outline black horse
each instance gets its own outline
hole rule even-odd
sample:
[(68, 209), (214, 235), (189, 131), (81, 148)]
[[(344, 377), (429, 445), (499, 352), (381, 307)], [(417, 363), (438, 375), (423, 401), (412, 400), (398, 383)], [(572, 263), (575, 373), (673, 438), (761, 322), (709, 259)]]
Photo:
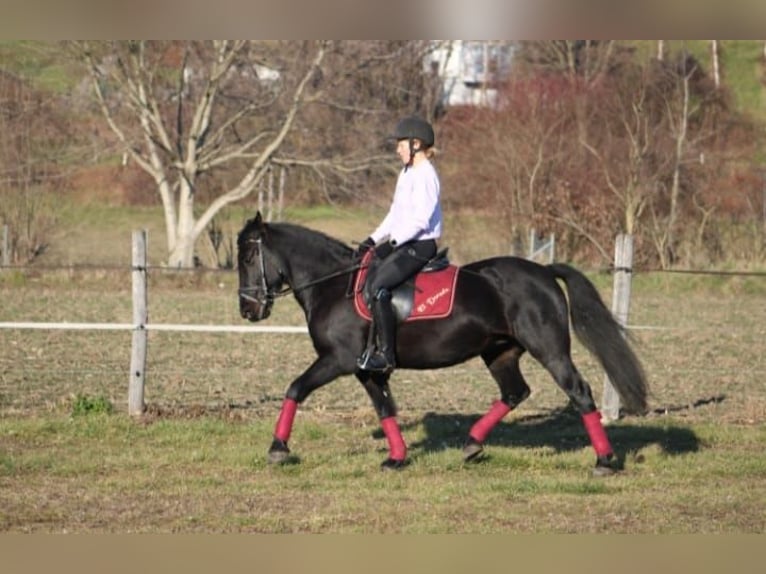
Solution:
[[(496, 256), (459, 267), (452, 315), (442, 319), (405, 322), (398, 327), (396, 351), (397, 368), (434, 369), (451, 366), (480, 355), (500, 389), (500, 397), (472, 427), (462, 452), (466, 461), (477, 458), (491, 429), (509, 412), (529, 396), (530, 390), (518, 366), (522, 355), (527, 351), (548, 370), (582, 416), (583, 423), (596, 453), (595, 475), (611, 474), (616, 463), (588, 382), (580, 375), (571, 358), (570, 317), (576, 335), (601, 364), (616, 389), (625, 411), (640, 415), (647, 411), (647, 382), (640, 363), (623, 336), (622, 329), (605, 306), (593, 284), (580, 272), (565, 264), (541, 265), (521, 258)], [(396, 407), (389, 388), (389, 375), (357, 370), (356, 360), (366, 346), (370, 323), (360, 317), (347, 293), (351, 274), (357, 269), (349, 246), (320, 232), (292, 224), (263, 222), (260, 212), (245, 224), (238, 237), (239, 298), (241, 317), (255, 322), (268, 318), (275, 298), (292, 292), (306, 315), (309, 333), (318, 356), (311, 366), (288, 386), (269, 451), (269, 462), (285, 462), (290, 458), (287, 444), (298, 405), (317, 389), (343, 375), (354, 374), (369, 395), (389, 444), (389, 457), (380, 465), (385, 469), (405, 466), (407, 450), (396, 419)], [(569, 296), (569, 302), (556, 279), (564, 280)]]

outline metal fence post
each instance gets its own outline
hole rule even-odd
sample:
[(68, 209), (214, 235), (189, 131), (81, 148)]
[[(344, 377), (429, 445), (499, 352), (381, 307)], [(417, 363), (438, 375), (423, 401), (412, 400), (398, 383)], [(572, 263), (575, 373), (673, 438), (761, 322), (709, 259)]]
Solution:
[(145, 411), (144, 394), (148, 332), (145, 326), (148, 320), (147, 301), (147, 230), (133, 231), (132, 238), (132, 289), (133, 311), (133, 326), (128, 401), (128, 411), (131, 416), (141, 415)]

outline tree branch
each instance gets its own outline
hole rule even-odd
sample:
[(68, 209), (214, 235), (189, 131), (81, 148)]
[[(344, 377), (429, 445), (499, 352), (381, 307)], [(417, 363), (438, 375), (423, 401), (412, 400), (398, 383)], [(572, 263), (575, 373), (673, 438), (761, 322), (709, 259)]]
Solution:
[(240, 182), (236, 187), (216, 198), (199, 218), (194, 227), (195, 235), (201, 233), (220, 209), (229, 204), (239, 200), (249, 195), (267, 170), (269, 160), (282, 143), (292, 127), (297, 113), (301, 106), (307, 85), (319, 68), (326, 52), (326, 42), (320, 42), (317, 52), (308, 70), (299, 83), (293, 95), (292, 103), (279, 131), (273, 139), (258, 156)]

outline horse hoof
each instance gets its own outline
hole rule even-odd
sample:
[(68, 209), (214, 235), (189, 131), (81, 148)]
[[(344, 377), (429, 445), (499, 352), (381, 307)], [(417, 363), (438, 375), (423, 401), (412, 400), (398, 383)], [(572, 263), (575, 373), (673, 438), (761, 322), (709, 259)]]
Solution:
[(409, 464), (407, 460), (397, 460), (389, 458), (382, 462), (380, 466), (382, 471), (396, 470), (400, 470)]
[(472, 438), (469, 438), (467, 442), (463, 448), (463, 458), (464, 462), (476, 461), (479, 456), (483, 451), (483, 446)]
[(268, 452), (268, 462), (271, 464), (283, 464), (289, 461), (290, 456), (290, 452), (286, 442), (275, 438), (272, 443)]
[(289, 451), (269, 451), (268, 456), (268, 464), (283, 464), (287, 462), (290, 456)]
[(596, 464), (592, 471), (593, 477), (602, 477), (611, 476), (617, 474), (618, 470), (612, 465), (613, 456), (609, 456), (601, 457), (597, 458)]
[(595, 466), (592, 471), (592, 475), (595, 477), (604, 477), (616, 475), (618, 471), (611, 467), (607, 466)]

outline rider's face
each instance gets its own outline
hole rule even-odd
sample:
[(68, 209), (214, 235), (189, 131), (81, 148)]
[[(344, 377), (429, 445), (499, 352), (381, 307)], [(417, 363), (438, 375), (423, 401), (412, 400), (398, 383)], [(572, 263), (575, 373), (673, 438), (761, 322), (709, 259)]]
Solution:
[[(403, 164), (408, 164), (410, 160), (410, 153), (409, 140), (405, 139), (397, 141), (397, 154), (400, 158)], [(420, 146), (419, 140), (414, 140), (414, 148), (416, 153), (419, 150)]]

